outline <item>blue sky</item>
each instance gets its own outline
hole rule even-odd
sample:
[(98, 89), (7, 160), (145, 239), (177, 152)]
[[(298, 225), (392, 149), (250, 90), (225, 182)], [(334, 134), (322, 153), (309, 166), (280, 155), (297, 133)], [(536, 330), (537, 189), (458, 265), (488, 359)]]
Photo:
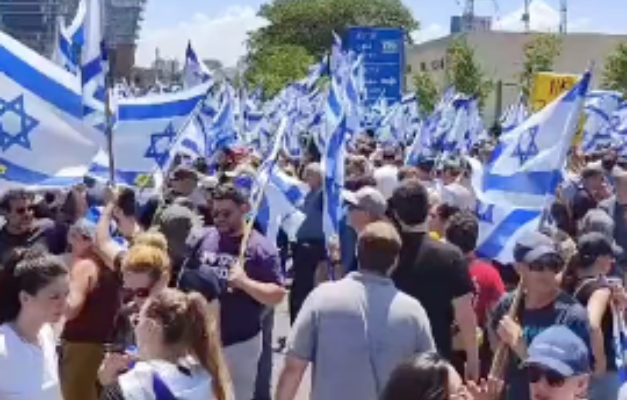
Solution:
[[(223, 0), (148, 0), (145, 20), (139, 45), (138, 62), (142, 65), (147, 65), (155, 56), (155, 49), (159, 48), (161, 56), (181, 58), (188, 38), (192, 38), (197, 51), (203, 58), (216, 58), (228, 65), (233, 64), (245, 51), (243, 44), (247, 32), (263, 26), (264, 22), (254, 15), (263, 0), (236, 0), (228, 3)], [(624, 26), (624, 19), (627, 14), (627, 0), (569, 0), (569, 29), (573, 31), (591, 31), (617, 33), (627, 30)], [(404, 0), (421, 24), (421, 31), (414, 35), (419, 40), (426, 40), (447, 34), (450, 16), (461, 12), (461, 0)], [(508, 30), (522, 30), (521, 17), (523, 0), (475, 0), (476, 14), (492, 16), (499, 27)], [(539, 30), (555, 30), (559, 20), (558, 8), (561, 0), (533, 0), (531, 11), (532, 26)]]

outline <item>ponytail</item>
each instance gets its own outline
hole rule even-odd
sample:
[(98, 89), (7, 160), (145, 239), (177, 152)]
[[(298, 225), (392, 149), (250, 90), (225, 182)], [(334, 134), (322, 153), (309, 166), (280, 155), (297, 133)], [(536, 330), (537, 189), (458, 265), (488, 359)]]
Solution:
[(222, 350), (222, 345), (219, 330), (219, 326), (218, 313), (211, 309), (210, 305), (201, 294), (194, 292), (187, 295), (188, 303), (188, 314), (187, 319), (190, 323), (189, 329), (191, 347), (199, 362), (211, 375), (214, 394), (217, 400), (232, 400), (232, 394), (230, 378)]

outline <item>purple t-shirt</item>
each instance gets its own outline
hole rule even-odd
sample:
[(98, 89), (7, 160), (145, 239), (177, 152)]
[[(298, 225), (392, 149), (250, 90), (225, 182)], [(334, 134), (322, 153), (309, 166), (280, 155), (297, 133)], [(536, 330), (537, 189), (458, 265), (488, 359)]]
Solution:
[[(206, 233), (194, 254), (185, 268), (197, 271), (200, 278), (213, 290), (218, 289), (218, 297), (220, 302), (221, 322), (221, 330), (223, 345), (227, 346), (249, 340), (259, 333), (261, 329), (261, 315), (266, 307), (243, 291), (237, 289), (227, 290), (227, 280), (230, 269), (238, 259), (241, 237), (235, 237), (221, 236), (217, 229), (211, 228)], [(283, 280), (281, 271), (279, 254), (275, 246), (257, 231), (252, 231), (246, 252), (246, 260), (244, 268), (249, 278), (258, 282), (282, 284)]]

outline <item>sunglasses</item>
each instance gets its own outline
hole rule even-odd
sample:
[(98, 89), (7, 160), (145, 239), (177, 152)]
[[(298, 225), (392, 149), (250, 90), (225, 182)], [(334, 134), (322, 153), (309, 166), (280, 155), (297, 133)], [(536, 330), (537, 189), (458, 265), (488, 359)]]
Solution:
[(123, 288), (122, 292), (122, 296), (125, 303), (127, 303), (135, 299), (145, 299), (149, 297), (151, 292), (151, 288)]
[(35, 206), (31, 206), (27, 207), (22, 207), (14, 209), (13, 212), (18, 215), (24, 215), (29, 212), (33, 212), (35, 210)]
[(555, 371), (548, 369), (535, 366), (528, 366), (526, 370), (529, 382), (533, 384), (541, 381), (544, 376), (545, 381), (552, 387), (560, 387), (564, 385), (565, 381), (565, 377)]

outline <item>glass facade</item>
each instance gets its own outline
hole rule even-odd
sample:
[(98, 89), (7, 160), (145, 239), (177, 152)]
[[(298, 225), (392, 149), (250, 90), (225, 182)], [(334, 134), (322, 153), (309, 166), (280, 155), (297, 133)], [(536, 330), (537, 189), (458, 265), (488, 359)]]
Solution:
[[(52, 55), (57, 27), (56, 21), (59, 16), (64, 16), (68, 25), (73, 19), (80, 0), (0, 0), (0, 29), (42, 54), (48, 56)], [(140, 25), (143, 20), (143, 14), (147, 0), (105, 0), (105, 27), (107, 44), (114, 48), (121, 44), (134, 44), (138, 38)]]
[(0, 29), (22, 42), (33, 49), (47, 56), (51, 55), (57, 26), (56, 22), (58, 16), (62, 9), (61, 0), (0, 0)]

